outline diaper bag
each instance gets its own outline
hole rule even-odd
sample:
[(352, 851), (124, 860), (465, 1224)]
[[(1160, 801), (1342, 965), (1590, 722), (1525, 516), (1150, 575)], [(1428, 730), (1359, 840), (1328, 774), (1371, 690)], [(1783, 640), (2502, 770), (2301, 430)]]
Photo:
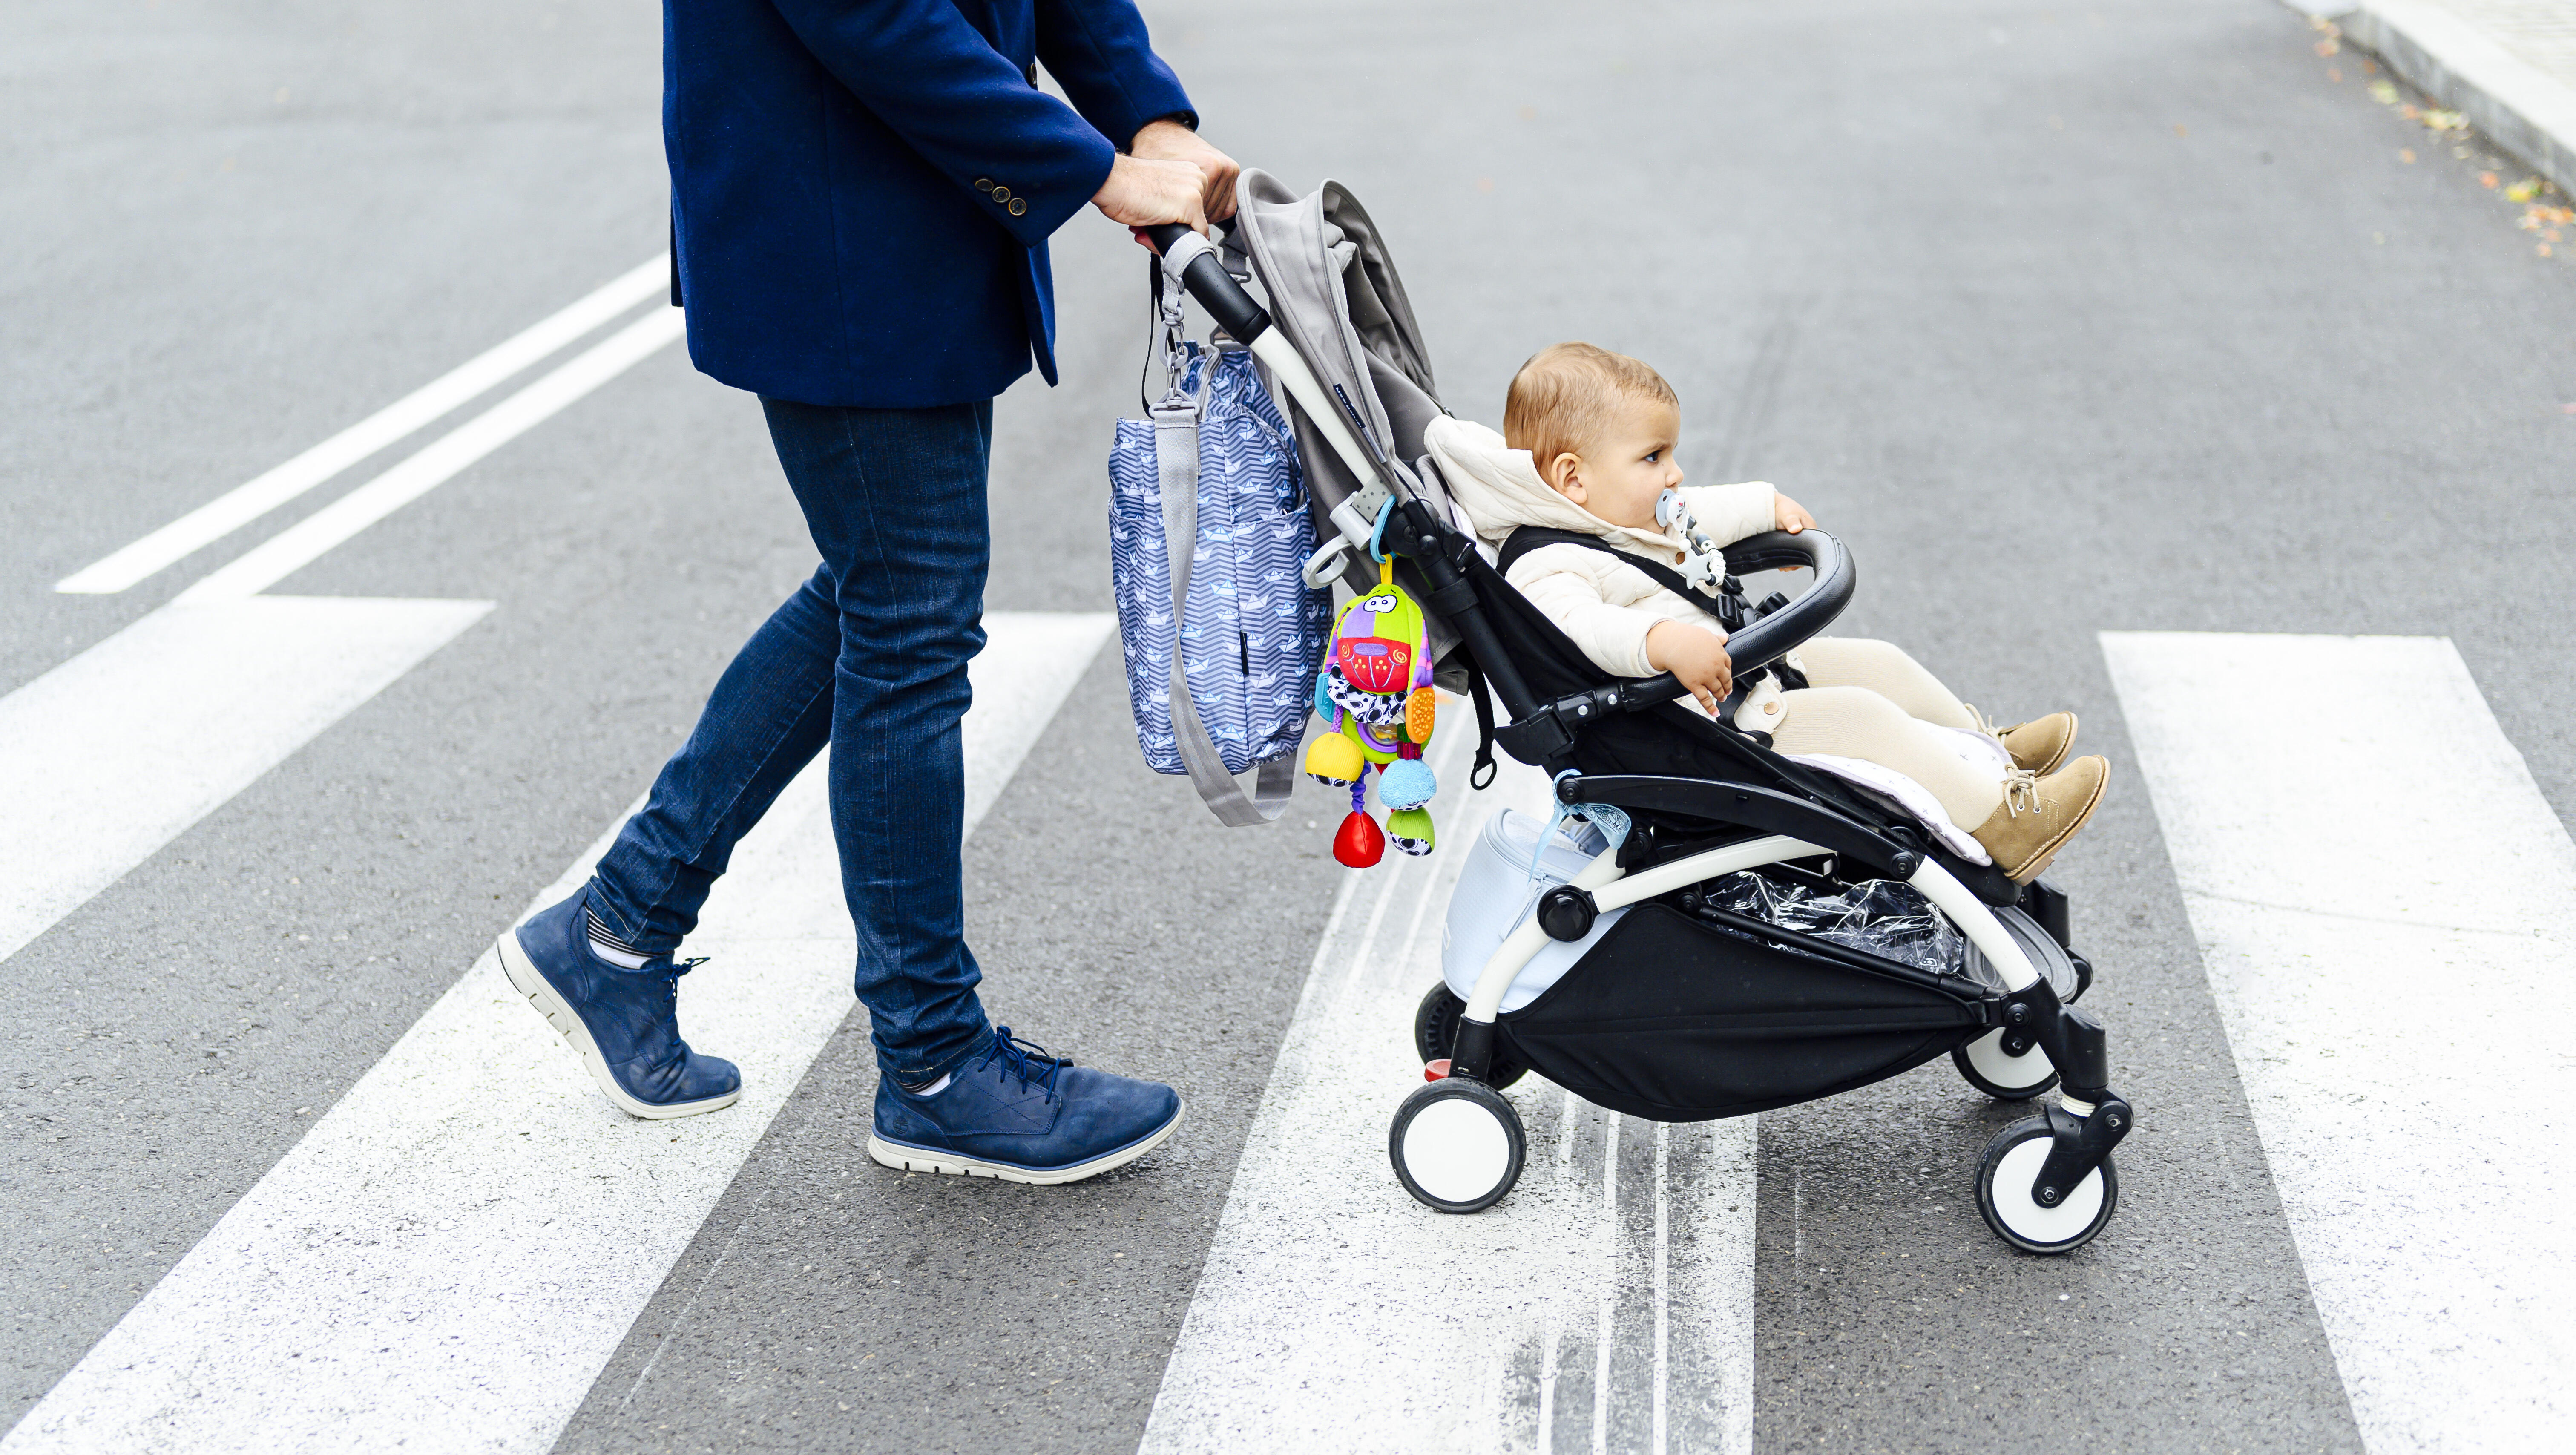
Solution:
[[(1179, 289), (1165, 289), (1159, 265), (1154, 274), (1155, 333), (1166, 383), (1144, 420), (1119, 420), (1110, 461), (1111, 565), (1121, 640), (1141, 751), (1154, 772), (1189, 775), (1207, 806), (1229, 827), (1275, 821), (1292, 791), (1315, 678), (1330, 631), (1329, 595), (1304, 584), (1299, 569), (1317, 546), (1293, 438), (1247, 350), (1229, 341), (1187, 341)], [(1235, 775), (1259, 770), (1249, 795)]]

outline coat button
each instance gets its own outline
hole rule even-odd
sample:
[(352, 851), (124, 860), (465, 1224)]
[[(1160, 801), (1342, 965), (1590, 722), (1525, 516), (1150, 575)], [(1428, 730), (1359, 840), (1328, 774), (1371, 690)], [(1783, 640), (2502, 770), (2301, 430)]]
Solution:
[(1011, 197), (1008, 187), (996, 184), (991, 190), (991, 199), (998, 204), (1007, 204)]
[(1033, 87), (1038, 86), (1037, 73), (1037, 64), (1033, 61), (1025, 67), (1024, 74), (1028, 84)]
[(977, 178), (973, 185), (978, 192), (990, 193), (996, 185), (990, 178)]
[(1014, 198), (1009, 202), (1007, 210), (1014, 217), (1023, 216), (1027, 211), (1027, 204), (1024, 198)]

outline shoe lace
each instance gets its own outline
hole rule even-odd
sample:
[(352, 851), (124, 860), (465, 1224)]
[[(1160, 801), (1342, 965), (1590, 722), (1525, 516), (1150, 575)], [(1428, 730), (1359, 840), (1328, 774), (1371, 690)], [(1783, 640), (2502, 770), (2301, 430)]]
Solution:
[(676, 962), (664, 977), (667, 1008), (676, 1015), (677, 984), (680, 977), (708, 962), (710, 957), (699, 956)]
[(994, 1038), (977, 1062), (978, 1068), (999, 1060), (1005, 1073), (1014, 1076), (1024, 1084), (1039, 1087), (1045, 1094), (1045, 1100), (1051, 1103), (1058, 1094), (1054, 1083), (1059, 1072), (1071, 1063), (1070, 1058), (1054, 1058), (1040, 1046), (1013, 1037), (1009, 1028), (1004, 1026), (995, 1029)]
[(2038, 791), (2038, 776), (2034, 771), (2016, 767), (2006, 771), (2003, 787), (2008, 816), (2015, 817), (2022, 811), (2038, 812), (2042, 807)]
[(2003, 742), (2008, 729), (1994, 723), (1975, 704), (1962, 704), (1963, 708), (1972, 718), (1975, 731), (1994, 739), (1999, 743)]

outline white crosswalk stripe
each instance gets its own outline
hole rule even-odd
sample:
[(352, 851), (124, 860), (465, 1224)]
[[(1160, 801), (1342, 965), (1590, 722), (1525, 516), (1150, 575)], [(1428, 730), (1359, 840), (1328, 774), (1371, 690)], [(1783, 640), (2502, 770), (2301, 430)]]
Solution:
[[(850, 1004), (847, 984), (855, 944), (841, 894), (818, 758), (743, 844), (687, 948), (715, 961), (685, 984), (684, 1019), (696, 1043), (740, 1062), (746, 1093), (736, 1109), (679, 1122), (637, 1122), (610, 1108), (558, 1037), (510, 989), (489, 952), (6, 1437), (0, 1451), (370, 1451), (391, 1448), (542, 1452), (554, 1439)], [(988, 613), (989, 645), (971, 669), (977, 701), (965, 724), (969, 828), (982, 817), (1110, 632), (1107, 615)], [(536, 901), (542, 906), (572, 891), (607, 844), (605, 838)]]
[[(598, 389), (682, 335), (686, 321), (677, 309), (650, 311), (393, 467), (198, 580), (165, 606), (0, 701), (0, 762), (22, 767), (16, 791), (0, 798), (0, 961), (8, 957), (491, 611), (493, 602), (258, 597), (264, 591)], [(628, 310), (658, 287), (666, 257), (632, 271), (418, 391), (59, 584), (66, 593), (115, 593), (338, 475)]]
[[(2207, 970), (2351, 1404), (2372, 1453), (2547, 1450), (2566, 1415), (2564, 1310), (2576, 1288), (2576, 1187), (2557, 1163), (2571, 1063), (2552, 1038), (2574, 1009), (2567, 925), (2576, 922), (2576, 853), (2447, 641), (2110, 633), (2102, 639)], [(849, 945), (818, 774), (807, 773), (742, 849), (689, 948), (717, 959), (684, 989), (692, 1035), (746, 1069), (739, 1110), (667, 1125), (616, 1115), (486, 956), (0, 1444), (0, 1455), (42, 1450), (363, 1450), (399, 1444), (530, 1452), (550, 1446), (846, 1009)], [(1141, 1442), (1152, 1455), (1243, 1447), (1749, 1452), (1752, 1446), (1756, 1119), (1669, 1127), (1607, 1114), (1532, 1076), (1510, 1092), (1529, 1130), (1529, 1170), (1504, 1204), (1471, 1218), (1436, 1215), (1405, 1196), (1387, 1166), (1383, 1129), (1419, 1077), (1410, 1012), (1437, 975), (1445, 899), (1486, 815), (1545, 806), (1540, 775), (1508, 765), (1492, 792), (1443, 794), (1442, 852), (1344, 877)], [(981, 816), (1110, 632), (1107, 616), (993, 614), (968, 727), (969, 826)], [(483, 610), (480, 604), (251, 600), (189, 611), (405, 607)], [(1452, 730), (1440, 770), (1455, 785), (1467, 733)], [(536, 902), (569, 892), (597, 848)]]
[(2562, 1450), (2576, 1398), (2565, 1372), (2576, 1349), (2576, 1179), (2564, 1156), (2576, 1128), (2576, 1063), (2565, 1048), (2576, 992), (2576, 850), (2447, 639), (2107, 632), (2102, 640), (2254, 1116), (2357, 1420), (2372, 1453)]
[(0, 700), (0, 762), (10, 766), (8, 791), (0, 794), (0, 961), (17, 951), (487, 614), (492, 603), (469, 601), (259, 597), (207, 604), (165, 607)]
[(56, 591), (74, 594), (118, 593), (335, 477), (339, 473), (407, 437), (665, 289), (671, 257), (660, 254), (509, 339), (305, 451), (57, 583)]
[[(1422, 1075), (1410, 1032), (1415, 1003), (1438, 978), (1444, 905), (1485, 816), (1505, 807), (1545, 813), (1544, 776), (1510, 764), (1485, 794), (1445, 793), (1439, 851), (1425, 860), (1390, 860), (1346, 879), (1246, 1147), (1212, 1250), (1152, 1411), (1142, 1449), (1152, 1455), (1243, 1449), (1474, 1449), (1746, 1452), (1750, 1450), (1755, 1118), (1668, 1127), (1605, 1113), (1532, 1076), (1509, 1092), (1529, 1131), (1528, 1171), (1504, 1203), (1473, 1217), (1438, 1214), (1411, 1200), (1389, 1170), (1385, 1127)], [(1461, 780), (1455, 749), (1469, 734), (1454, 728), (1443, 781)]]

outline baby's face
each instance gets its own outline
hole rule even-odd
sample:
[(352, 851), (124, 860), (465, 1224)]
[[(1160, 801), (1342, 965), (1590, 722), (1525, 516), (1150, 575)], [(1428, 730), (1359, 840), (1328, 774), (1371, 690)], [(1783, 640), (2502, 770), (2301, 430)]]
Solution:
[(1680, 486), (1684, 477), (1675, 460), (1679, 426), (1678, 409), (1660, 401), (1629, 401), (1575, 461), (1570, 471), (1551, 472), (1551, 481), (1567, 498), (1610, 524), (1642, 530), (1656, 530), (1656, 505), (1664, 490)]

